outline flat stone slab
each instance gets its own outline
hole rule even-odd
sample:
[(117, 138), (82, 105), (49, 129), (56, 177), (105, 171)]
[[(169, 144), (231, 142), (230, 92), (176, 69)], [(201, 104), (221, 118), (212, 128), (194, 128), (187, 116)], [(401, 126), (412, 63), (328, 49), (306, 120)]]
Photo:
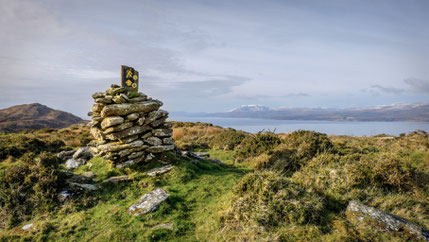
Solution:
[(130, 206), (129, 210), (129, 214), (131, 214), (135, 216), (140, 216), (140, 215), (155, 211), (169, 196), (163, 189), (159, 188), (156, 189), (148, 193), (143, 195), (137, 203)]
[(91, 184), (85, 184), (70, 182), (72, 183), (69, 183), (70, 186), (82, 188), (86, 190), (90, 190), (92, 191), (100, 189), (96, 186)]
[(162, 167), (152, 169), (148, 171), (145, 172), (145, 174), (146, 174), (153, 177), (154, 176), (156, 176), (167, 172), (173, 169), (175, 167), (171, 165), (167, 165)]
[(125, 175), (126, 176), (117, 176), (111, 177), (107, 179), (103, 180), (103, 183), (115, 183), (129, 181), (133, 180), (133, 179)]
[(389, 214), (372, 207), (370, 207), (356, 201), (350, 201), (348, 206), (346, 210), (346, 215), (355, 222), (368, 222), (384, 230), (391, 231), (407, 231), (411, 234), (415, 235), (418, 239), (423, 240), (429, 241), (429, 232), (428, 230), (401, 217), (395, 215)]

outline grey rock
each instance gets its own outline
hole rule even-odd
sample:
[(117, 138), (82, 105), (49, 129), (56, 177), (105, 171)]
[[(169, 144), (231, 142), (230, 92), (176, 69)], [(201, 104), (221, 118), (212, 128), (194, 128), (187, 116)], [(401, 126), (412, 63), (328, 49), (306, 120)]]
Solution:
[(173, 130), (169, 129), (154, 129), (153, 131), (153, 135), (157, 137), (171, 137), (173, 134)]
[(156, 189), (148, 193), (143, 195), (137, 203), (130, 206), (129, 210), (129, 214), (136, 216), (155, 211), (169, 196), (163, 189), (159, 188)]
[(135, 135), (131, 136), (124, 138), (121, 140), (123, 144), (124, 143), (130, 143), (138, 139), (139, 137), (138, 135)]
[(147, 147), (147, 152), (156, 153), (164, 152), (173, 150), (174, 149), (174, 145), (160, 145), (156, 146), (152, 146), (148, 148)]
[(150, 125), (155, 128), (156, 127), (157, 127), (164, 123), (168, 117), (166, 116), (164, 117), (163, 117), (152, 122)]
[(125, 175), (123, 176), (117, 176), (111, 177), (107, 179), (103, 180), (103, 183), (116, 183), (121, 182), (132, 181), (133, 179)]
[(162, 144), (163, 143), (162, 140), (156, 137), (150, 137), (146, 139), (146, 142), (151, 145), (153, 146), (157, 146)]
[(124, 118), (123, 118), (119, 116), (114, 116), (110, 117), (104, 118), (102, 122), (101, 123), (101, 127), (102, 129), (106, 129), (106, 128), (120, 124), (124, 122)]
[(133, 113), (146, 112), (150, 112), (159, 108), (162, 105), (158, 102), (154, 101), (144, 101), (146, 102), (138, 103), (133, 103), (115, 104), (109, 105), (104, 107), (101, 113), (102, 118), (103, 117), (112, 116), (123, 115), (127, 115)]
[(67, 169), (71, 169), (76, 168), (84, 164), (85, 162), (85, 160), (79, 159), (76, 160), (72, 158), (66, 161), (65, 166)]
[(129, 122), (126, 122), (112, 127), (110, 127), (104, 130), (103, 134), (108, 134), (114, 132), (118, 132), (124, 130), (133, 126), (133, 123)]
[(149, 100), (145, 97), (134, 97), (136, 98), (132, 98), (128, 100), (130, 103), (136, 103), (143, 102)]
[(85, 172), (81, 175), (84, 177), (88, 177), (86, 178), (93, 179), (95, 176), (96, 178), (96, 173), (89, 171)]
[(136, 135), (144, 132), (150, 130), (150, 127), (148, 126), (134, 126), (132, 127), (115, 133), (111, 133), (107, 135), (106, 136), (107, 139), (112, 140), (117, 140), (122, 139), (126, 137)]
[(130, 159), (134, 159), (145, 155), (145, 151), (141, 151), (139, 152), (135, 152), (131, 153), (128, 157)]
[(69, 151), (62, 151), (57, 154), (57, 157), (62, 160), (66, 160), (71, 158), (76, 151), (77, 150), (71, 150)]
[(166, 145), (173, 145), (174, 143), (174, 139), (172, 138), (163, 138), (162, 143)]
[(69, 172), (66, 172), (65, 175), (67, 176), (66, 181), (69, 182), (86, 183), (91, 181), (93, 179), (86, 176), (74, 174)]
[(132, 153), (146, 149), (149, 146), (142, 146), (140, 147), (128, 149), (125, 149), (118, 152), (119, 157), (123, 157), (127, 156)]
[(158, 110), (150, 112), (148, 116), (145, 121), (145, 124), (148, 124), (156, 120), (168, 115), (168, 112), (164, 110)]
[(70, 182), (72, 183), (69, 183), (70, 186), (75, 187), (82, 188), (86, 190), (94, 191), (99, 189), (98, 187), (92, 184), (85, 184)]
[(86, 146), (88, 147), (82, 147), (77, 150), (73, 155), (73, 159), (82, 159), (87, 160), (91, 158), (98, 153), (98, 150), (94, 147)]
[(367, 221), (372, 222), (377, 225), (380, 229), (390, 231), (407, 231), (411, 234), (415, 236), (419, 239), (429, 241), (429, 231), (421, 226), (410, 222), (404, 218), (394, 215), (389, 214), (372, 207), (370, 207), (356, 201), (350, 201), (348, 206), (346, 210), (346, 215), (354, 222), (365, 222)]
[(145, 134), (140, 138), (145, 139), (146, 139), (153, 136), (154, 135), (150, 132), (149, 132)]
[(153, 176), (157, 176), (158, 175), (163, 174), (173, 169), (175, 167), (171, 165), (166, 165), (168, 166), (165, 166), (157, 168), (152, 169), (146, 172), (143, 172), (146, 174), (153, 177)]
[(171, 122), (165, 122), (159, 127), (170, 129), (174, 126), (173, 125)]
[(142, 147), (144, 144), (142, 140), (136, 140), (134, 141), (126, 144), (116, 143), (110, 143), (103, 145), (98, 146), (98, 149), (102, 151), (109, 152), (113, 152), (120, 151), (120, 150), (133, 148)]

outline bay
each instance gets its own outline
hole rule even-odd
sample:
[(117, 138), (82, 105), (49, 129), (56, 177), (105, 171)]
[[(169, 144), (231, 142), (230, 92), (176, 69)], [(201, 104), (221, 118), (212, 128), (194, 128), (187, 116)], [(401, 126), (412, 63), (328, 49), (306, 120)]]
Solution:
[(230, 127), (235, 129), (253, 133), (264, 130), (267, 131), (274, 131), (277, 133), (285, 133), (297, 130), (310, 130), (332, 135), (370, 136), (381, 134), (396, 135), (403, 133), (407, 133), (418, 130), (423, 130), (429, 133), (429, 122), (379, 122), (343, 121), (292, 120), (275, 120), (261, 119), (239, 118), (197, 117), (173, 116), (168, 120), (179, 121), (199, 122), (210, 123), (226, 128)]

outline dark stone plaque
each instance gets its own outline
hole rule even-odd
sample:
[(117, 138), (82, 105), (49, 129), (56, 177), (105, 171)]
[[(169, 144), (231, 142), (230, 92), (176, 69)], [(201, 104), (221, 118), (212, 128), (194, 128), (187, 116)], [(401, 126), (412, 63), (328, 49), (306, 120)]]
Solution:
[(138, 85), (139, 73), (134, 68), (122, 65), (121, 66), (121, 86), (126, 88), (129, 92), (138, 92)]

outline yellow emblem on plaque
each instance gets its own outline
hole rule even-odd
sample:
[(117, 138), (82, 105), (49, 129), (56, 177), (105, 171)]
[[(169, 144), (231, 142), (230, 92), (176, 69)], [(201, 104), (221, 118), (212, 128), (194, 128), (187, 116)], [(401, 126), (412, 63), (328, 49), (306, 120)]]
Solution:
[(126, 83), (128, 86), (132, 86), (130, 85), (134, 83), (130, 80), (127, 80)]
[(133, 76), (134, 81), (136, 81), (138, 78), (138, 76), (136, 75)]
[(132, 86), (133, 88), (137, 88), (137, 84), (135, 83), (133, 83)]

